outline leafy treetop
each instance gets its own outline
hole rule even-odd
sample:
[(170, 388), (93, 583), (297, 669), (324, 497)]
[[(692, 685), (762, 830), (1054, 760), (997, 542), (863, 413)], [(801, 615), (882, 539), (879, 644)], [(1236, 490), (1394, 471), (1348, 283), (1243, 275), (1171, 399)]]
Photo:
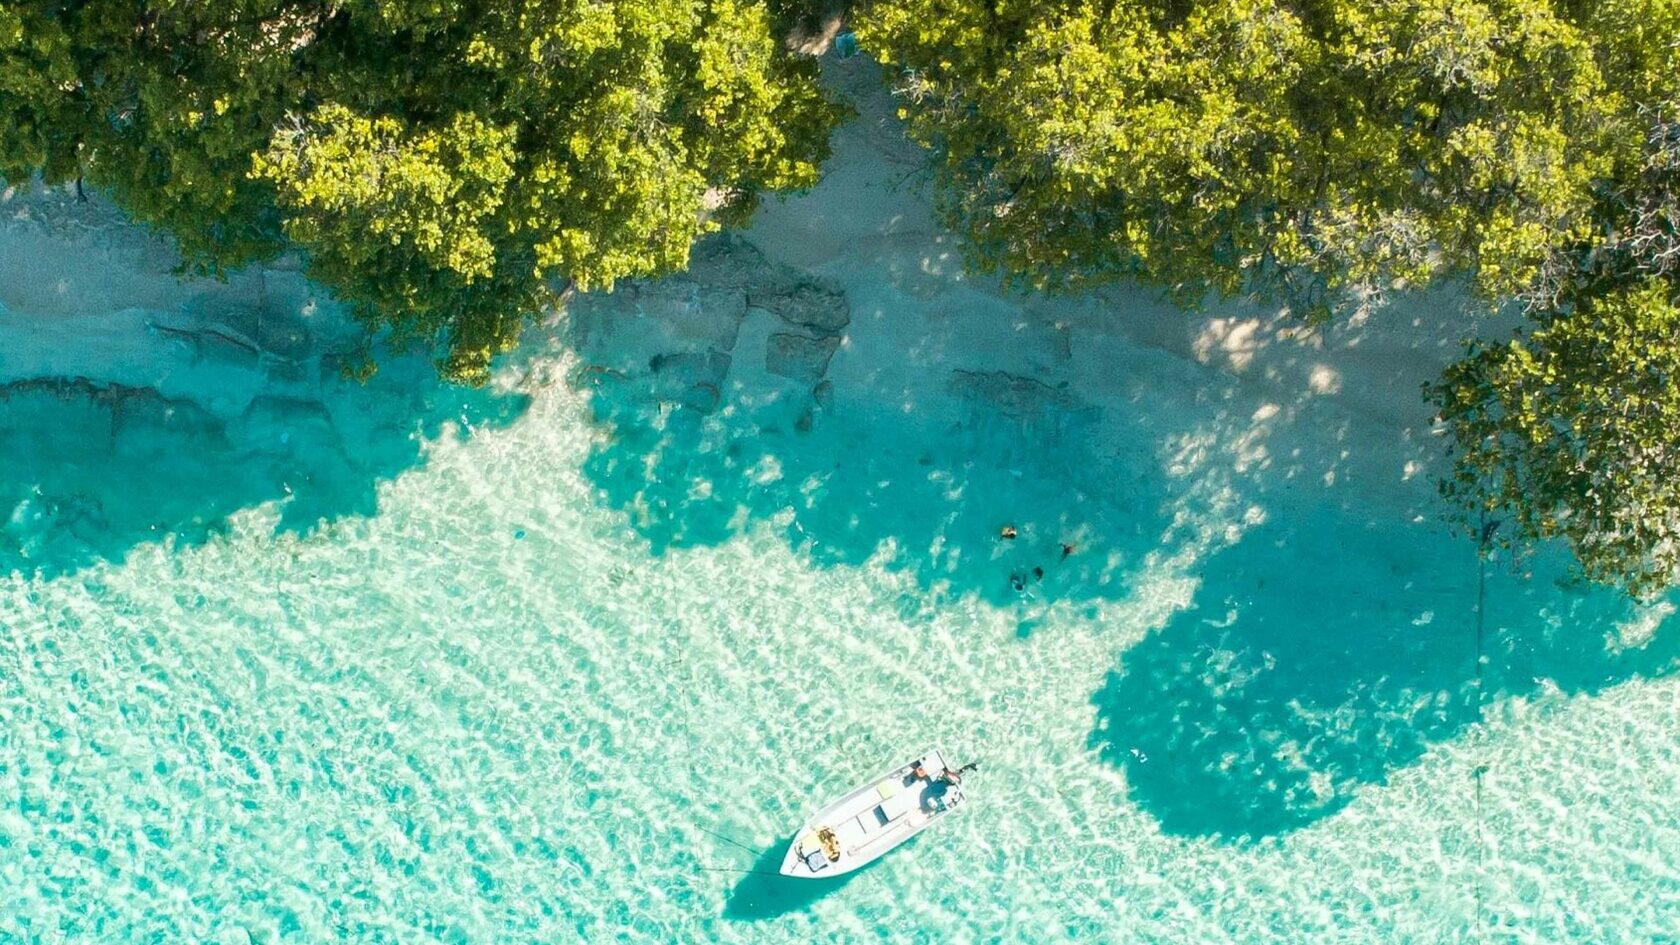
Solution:
[(1253, 289), (1278, 292), (1302, 312), (1321, 316), (1399, 284), (1416, 285), (1453, 271), (1470, 271), (1491, 296), (1505, 296), (1528, 288), (1556, 248), (1586, 239), (1593, 232), (1594, 187), (1633, 160), (1633, 103), (1668, 82), (1662, 25), (1680, 26), (1673, 0), (1619, 0), (1587, 5), (1539, 0), (1218, 0), (1196, 4), (1163, 0), (879, 0), (860, 14), (859, 35), (901, 70), (898, 82), (910, 131), (937, 154), (947, 217), (968, 236), (977, 262), (1040, 286), (1080, 286), (1126, 277), (1170, 287), (1189, 299)]
[(1387, 291), (1464, 273), (1493, 305), (1517, 298), (1536, 324), (1507, 344), (1479, 343), (1430, 390), (1458, 460), (1443, 490), (1470, 529), (1490, 515), (1512, 520), (1500, 534), (1515, 544), (1560, 536), (1572, 546), (1586, 575), (1646, 593), (1673, 582), (1680, 557), (1680, 407), (1673, 394), (1680, 367), (1675, 303), (1680, 297), (1680, 114), (1680, 0), (930, 0), (873, 0), (858, 15), (859, 36), (892, 65), (909, 133), (933, 149), (945, 217), (967, 237), (975, 262), (1035, 287), (1079, 287), (1124, 278), (1164, 286), (1192, 304), (1212, 293), (1268, 295), (1313, 318), (1369, 303)]
[(610, 286), (615, 279), (681, 267), (696, 236), (749, 209), (759, 193), (814, 184), (837, 111), (815, 82), (815, 64), (786, 54), (761, 0), (161, 0), (141, 6), (116, 1), (11, 0), (0, 9), (0, 103), (14, 120), (0, 127), (0, 173), (14, 180), (39, 172), (50, 181), (84, 177), (140, 219), (171, 232), (194, 267), (214, 271), (274, 255), (290, 242), (307, 250), (314, 272), (373, 321), (413, 340), (445, 339), (447, 372), (459, 378), (481, 378), (491, 355), (511, 343), (525, 314), (548, 304), (559, 285)]

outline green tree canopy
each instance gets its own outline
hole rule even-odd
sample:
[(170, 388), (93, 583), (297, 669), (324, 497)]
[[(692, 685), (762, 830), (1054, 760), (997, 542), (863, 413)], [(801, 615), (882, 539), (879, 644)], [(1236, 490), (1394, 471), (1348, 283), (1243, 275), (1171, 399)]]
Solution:
[(1397, 284), (1420, 284), (1446, 272), (1471, 272), (1492, 296), (1528, 288), (1556, 248), (1586, 239), (1593, 230), (1594, 186), (1632, 158), (1634, 104), (1665, 81), (1662, 23), (1680, 25), (1670, 0), (1617, 0), (1599, 5), (1530, 0), (1218, 0), (1193, 4), (1169, 0), (877, 0), (860, 15), (859, 35), (894, 65), (911, 133), (936, 152), (947, 216), (970, 240), (978, 262), (1039, 285), (1084, 285), (1125, 276), (1172, 287), (1193, 300), (1214, 291), (1279, 290), (1303, 311), (1321, 315)]
[(1670, 284), (1655, 279), (1581, 299), (1577, 310), (1505, 345), (1483, 345), (1448, 371), (1439, 390), (1443, 419), (1452, 428), (1461, 453), (1456, 475), (1445, 483), (1446, 494), (1470, 507), (1513, 516), (1515, 534), (1525, 538), (1563, 537), (1571, 544), (1586, 576), (1644, 593), (1667, 586), (1680, 563), (1680, 447), (1680, 311)]
[(1587, 576), (1643, 594), (1664, 589), (1680, 570), (1680, 198), (1680, 108), (1652, 109), (1640, 171), (1600, 200), (1605, 233), (1572, 249), (1542, 279), (1530, 308), (1539, 326), (1505, 344), (1478, 343), (1431, 390), (1458, 453), (1457, 468), (1442, 490), (1466, 516), (1510, 515), (1517, 542), (1561, 536), (1570, 544)]
[(1490, 514), (1512, 518), (1509, 540), (1567, 539), (1588, 575), (1645, 592), (1673, 581), (1680, 558), (1680, 478), (1665, 473), (1680, 457), (1680, 408), (1674, 398), (1680, 249), (1679, 0), (957, 0), (872, 0), (856, 17), (864, 44), (890, 63), (910, 133), (933, 151), (944, 215), (967, 238), (975, 263), (1036, 287), (1079, 287), (1123, 278), (1166, 287), (1191, 304), (1213, 293), (1267, 295), (1310, 317), (1327, 317), (1393, 289), (1466, 274), (1491, 304), (1522, 303), (1537, 325), (1508, 344), (1479, 344), (1431, 390), (1457, 450), (1457, 472), (1442, 488), (1468, 524)]
[(7, 0), (0, 7), (0, 103), (11, 120), (0, 124), (0, 173), (15, 181), (40, 172), (50, 181), (84, 177), (137, 217), (174, 235), (191, 265), (211, 272), (270, 256), (291, 243), (308, 250), (313, 272), (376, 324), (393, 326), (403, 338), (447, 341), (446, 369), (457, 378), (481, 377), (491, 355), (511, 343), (525, 314), (545, 305), (559, 285), (610, 286), (615, 279), (681, 267), (694, 237), (749, 208), (759, 193), (814, 184), (837, 110), (816, 84), (814, 63), (787, 55), (762, 0), (158, 0), (154, 2)]

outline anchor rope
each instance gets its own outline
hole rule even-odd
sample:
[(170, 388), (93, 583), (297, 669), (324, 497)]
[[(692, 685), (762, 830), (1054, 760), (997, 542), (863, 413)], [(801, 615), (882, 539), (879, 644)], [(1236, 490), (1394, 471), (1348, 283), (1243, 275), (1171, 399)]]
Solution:
[[(1498, 521), (1490, 529), (1485, 508), (1480, 512), (1479, 529), (1477, 595), (1475, 612), (1475, 660), (1473, 680), (1476, 703), (1476, 720), (1481, 736), (1485, 738), (1485, 705), (1484, 670), (1487, 561), (1492, 530), (1498, 528)], [(1474, 815), (1476, 826), (1476, 848), (1475, 909), (1474, 922), (1477, 941), (1486, 941), (1486, 931), (1484, 921), (1484, 890), (1486, 851), (1485, 828), (1483, 817), (1483, 777), (1487, 769), (1486, 763), (1478, 759), (1472, 771), (1474, 782)]]
[(698, 824), (693, 824), (696, 828), (756, 856), (764, 851), (749, 846), (722, 833)]

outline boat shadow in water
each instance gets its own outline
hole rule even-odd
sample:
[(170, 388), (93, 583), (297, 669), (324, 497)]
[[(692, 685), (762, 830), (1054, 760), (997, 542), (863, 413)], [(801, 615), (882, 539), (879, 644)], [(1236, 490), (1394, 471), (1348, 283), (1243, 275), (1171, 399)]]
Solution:
[(872, 874), (895, 856), (901, 856), (921, 838), (919, 834), (910, 838), (888, 854), (854, 871), (833, 878), (817, 879), (800, 879), (780, 875), (779, 870), (793, 836), (785, 837), (763, 852), (728, 894), (723, 913), (725, 919), (740, 921), (762, 921), (809, 909), (816, 902), (838, 892), (865, 874)]
[(1478, 694), (1477, 652), (1480, 570), (1473, 542), (1451, 537), (1439, 523), (1397, 523), (1326, 508), (1261, 525), (1205, 562), (1194, 602), (1128, 651), (1094, 698), (1098, 721), (1090, 742), (1102, 759), (1125, 770), (1129, 796), (1170, 833), (1250, 842), (1304, 827), (1345, 807), (1361, 789), (1418, 760), (1430, 746), (1460, 735), (1485, 712), (1494, 719), (1516, 698), (1544, 691), (1591, 694), (1627, 680), (1672, 674), (1680, 658), (1680, 634), (1658, 626), (1674, 609), (1669, 601), (1640, 606), (1617, 593), (1572, 582), (1560, 561), (1528, 561), (1529, 577), (1496, 560), (1488, 562), (1480, 632), (1485, 660)]

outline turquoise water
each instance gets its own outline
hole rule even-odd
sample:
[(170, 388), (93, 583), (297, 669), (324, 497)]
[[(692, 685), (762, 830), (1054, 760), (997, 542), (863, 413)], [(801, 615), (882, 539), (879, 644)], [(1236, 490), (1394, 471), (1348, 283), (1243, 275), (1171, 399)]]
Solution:
[[(765, 392), (742, 388), (716, 413), (664, 408), (648, 379), (568, 388), (537, 358), (527, 391), (493, 394), (465, 424), (412, 415), (414, 451), (400, 473), (347, 447), (317, 501), (330, 522), (298, 532), (263, 476), (308, 480), (319, 440), (262, 458), (218, 434), (158, 426), (156, 450), (98, 452), (51, 410), (98, 413), (74, 392), (6, 400), (8, 502), (25, 479), (72, 484), (86, 509), (48, 574), (1, 581), (0, 936), (9, 941), (935, 941), (1455, 941), (1651, 941), (1672, 937), (1677, 920), (1673, 635), (1618, 649), (1605, 640), (1641, 617), (1612, 598), (1493, 567), (1487, 585), (1488, 724), (1477, 725), (1473, 688), (1477, 564), (1469, 547), (1436, 527), (1292, 498), (1224, 543), (1228, 505), (1141, 448), (1070, 457), (1057, 423), (1010, 435), (1054, 437), (1041, 465), (993, 461), (984, 406), (955, 427), (835, 399), (804, 433)], [(908, 746), (932, 742), (982, 763), (970, 811), (845, 884), (802, 886), (725, 870), (762, 868), (817, 794), (840, 789)], [(1018, 596), (1007, 574), (1031, 561), (1048, 573)], [(178, 520), (157, 540), (130, 524), (149, 514)], [(1004, 518), (1022, 531), (1013, 545), (992, 534)], [(326, 394), (370, 410), (350, 386)], [(1081, 546), (1063, 562), (1056, 546), (1068, 534)]]
[[(1547, 555), (1479, 564), (1471, 542), (1441, 526), (1430, 481), (1440, 462), (1408, 357), (1457, 343), (1400, 313), (1310, 347), (1239, 344), (1249, 329), (1235, 314), (1181, 347), (1111, 331), (1107, 310), (1040, 310), (966, 283), (934, 240), (847, 190), (857, 138), (842, 139), (833, 190), (766, 213), (751, 239), (704, 246), (693, 275), (580, 302), (552, 344), (532, 344), (480, 394), (438, 387), (422, 359), (389, 357), (370, 385), (159, 337), (150, 387), (126, 361), (118, 388), (78, 365), (0, 388), (0, 942), (1680, 942), (1680, 697), (1670, 603), (1637, 606), (1576, 584)], [(797, 884), (761, 875), (815, 802), (930, 742), (979, 764), (968, 810), (846, 882)], [(775, 334), (822, 336), (844, 295), (844, 340), (825, 369), (792, 380), (769, 369)], [(883, 237), (844, 258), (791, 235), (795, 218), (835, 227), (842, 206)], [(1184, 318), (1133, 299), (1130, 323), (1179, 326)], [(0, 350), (9, 378), (29, 357)]]

